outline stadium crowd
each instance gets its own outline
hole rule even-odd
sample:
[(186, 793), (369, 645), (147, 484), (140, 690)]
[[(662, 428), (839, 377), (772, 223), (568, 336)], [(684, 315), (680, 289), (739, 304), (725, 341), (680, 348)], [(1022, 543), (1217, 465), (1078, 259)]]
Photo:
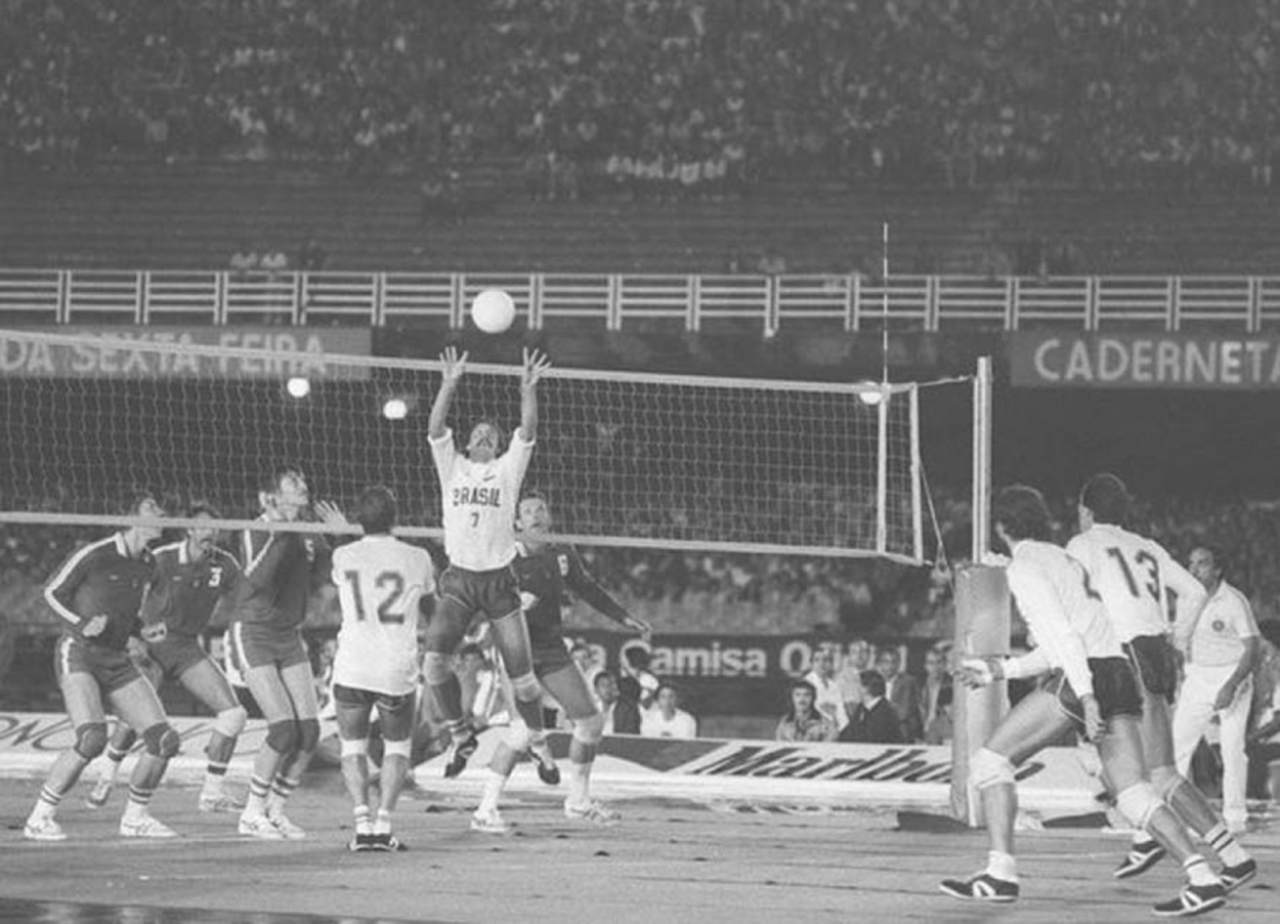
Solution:
[(516, 160), (546, 195), (575, 196), (586, 177), (651, 191), (713, 190), (797, 170), (844, 177), (912, 176), (964, 185), (1011, 177), (1133, 181), (1165, 175), (1230, 177), (1268, 185), (1277, 151), (1277, 11), (1261, 0), (1222, 6), (1198, 0), (1123, 0), (972, 4), (915, 0), (740, 0), (731, 4), (692, 0), (390, 0), (202, 0), (181, 4), (130, 3), (119, 0), (11, 0), (0, 7), (0, 53), (12, 62), (0, 84), (0, 143), (18, 160), (68, 169), (118, 155), (325, 161), (357, 173), (408, 172), (430, 178), (485, 156)]

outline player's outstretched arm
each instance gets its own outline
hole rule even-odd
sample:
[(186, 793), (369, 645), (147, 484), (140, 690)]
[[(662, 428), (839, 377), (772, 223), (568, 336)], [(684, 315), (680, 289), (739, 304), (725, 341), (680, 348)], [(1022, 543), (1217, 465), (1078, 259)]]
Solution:
[(570, 551), (570, 570), (567, 581), (568, 585), (582, 600), (602, 614), (614, 621), (638, 633), (647, 640), (652, 635), (652, 627), (644, 620), (633, 616), (604, 589), (589, 572), (576, 549)]
[(535, 349), (527, 349), (523, 350), (523, 368), (521, 386), (521, 436), (527, 442), (531, 443), (535, 441), (538, 418), (536, 387), (537, 383), (552, 366), (545, 354)]
[(465, 350), (460, 355), (455, 347), (449, 345), (440, 356), (443, 365), (441, 385), (435, 396), (428, 421), (428, 436), (433, 439), (438, 439), (445, 434), (448, 412), (457, 386), (464, 372), (468, 354)]

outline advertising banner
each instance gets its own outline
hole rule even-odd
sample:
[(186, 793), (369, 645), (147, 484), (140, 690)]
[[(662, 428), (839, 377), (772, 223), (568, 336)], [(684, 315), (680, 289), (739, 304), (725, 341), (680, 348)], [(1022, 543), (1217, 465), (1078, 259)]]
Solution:
[(1012, 382), (1021, 387), (1048, 387), (1152, 389), (1280, 390), (1280, 338), (1253, 336), (1192, 335), (1144, 332), (1079, 333), (1056, 331), (1019, 331), (1008, 339)]
[[(41, 330), (45, 333), (86, 338), (84, 344), (53, 344), (17, 333), (0, 334), (0, 376), (75, 378), (275, 378), (297, 376), (320, 379), (368, 379), (369, 368), (325, 361), (324, 354), (370, 355), (371, 335), (369, 328), (272, 327), (264, 326), (176, 327), (97, 326), (63, 326)], [(147, 349), (153, 344), (269, 351), (281, 354), (278, 358)], [(92, 342), (104, 338), (129, 341), (137, 348), (125, 348)]]

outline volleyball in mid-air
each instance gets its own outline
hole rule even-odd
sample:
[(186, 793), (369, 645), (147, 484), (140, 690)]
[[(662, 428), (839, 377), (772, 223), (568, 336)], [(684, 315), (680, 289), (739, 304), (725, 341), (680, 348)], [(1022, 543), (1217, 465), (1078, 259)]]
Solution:
[(485, 333), (494, 334), (506, 331), (514, 322), (516, 311), (514, 301), (508, 293), (500, 289), (487, 289), (478, 293), (472, 301), (471, 314), (476, 327)]

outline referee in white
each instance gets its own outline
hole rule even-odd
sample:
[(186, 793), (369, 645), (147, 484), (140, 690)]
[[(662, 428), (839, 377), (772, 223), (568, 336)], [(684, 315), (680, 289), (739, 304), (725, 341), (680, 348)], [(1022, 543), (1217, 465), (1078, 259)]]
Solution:
[(1209, 596), (1195, 623), (1187, 644), (1184, 678), (1174, 711), (1173, 732), (1177, 770), (1188, 779), (1192, 755), (1215, 713), (1219, 718), (1223, 776), (1223, 818), (1232, 833), (1244, 832), (1247, 821), (1246, 792), (1247, 768), (1245, 741), (1252, 694), (1252, 675), (1260, 650), (1259, 631), (1247, 597), (1223, 579), (1224, 562), (1220, 551), (1210, 546), (1198, 546), (1190, 553), (1189, 570), (1205, 587)]

